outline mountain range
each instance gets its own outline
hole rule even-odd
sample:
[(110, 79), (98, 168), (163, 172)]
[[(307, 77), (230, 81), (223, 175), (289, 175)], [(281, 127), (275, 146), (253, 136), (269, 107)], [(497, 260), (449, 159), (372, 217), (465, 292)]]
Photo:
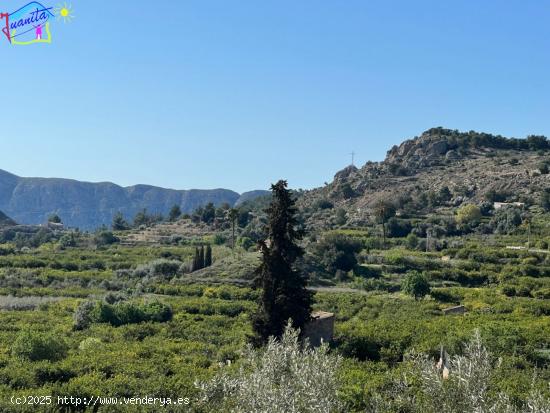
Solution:
[(138, 211), (145, 209), (150, 213), (166, 215), (172, 206), (179, 205), (183, 213), (189, 213), (199, 207), (211, 202), (218, 206), (226, 202), (232, 206), (265, 194), (267, 191), (253, 191), (241, 194), (227, 189), (197, 190), (177, 190), (145, 185), (139, 185), (124, 187), (109, 182), (93, 183), (68, 179), (50, 178), (34, 178), (20, 177), (0, 169), (0, 210), (20, 224), (43, 224), (51, 214), (57, 214), (67, 226), (79, 228), (83, 230), (91, 230), (104, 225), (110, 225), (115, 214), (120, 211), (127, 219), (131, 219)]

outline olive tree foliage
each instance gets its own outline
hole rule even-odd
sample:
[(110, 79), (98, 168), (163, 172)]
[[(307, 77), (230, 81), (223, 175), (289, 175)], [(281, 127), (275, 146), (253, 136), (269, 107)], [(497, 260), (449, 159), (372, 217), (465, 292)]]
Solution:
[(458, 209), (456, 219), (457, 223), (462, 224), (472, 224), (474, 225), (480, 222), (482, 216), (480, 208), (476, 205), (468, 204), (463, 206)]
[(425, 296), (430, 293), (430, 285), (428, 281), (425, 276), (416, 271), (411, 271), (406, 277), (403, 281), (401, 288), (403, 292), (414, 297), (416, 301), (417, 300), (421, 299)]
[(337, 394), (339, 386), (336, 374), (341, 364), (341, 357), (328, 353), (328, 347), (325, 343), (319, 348), (313, 349), (306, 343), (302, 345), (299, 338), (299, 330), (293, 329), (289, 322), (280, 340), (271, 337), (264, 349), (255, 349), (250, 346), (246, 349), (240, 369), (232, 374), (229, 366), (224, 366), (218, 375), (208, 382), (194, 383), (201, 392), (200, 405), (207, 411), (222, 411), (238, 413), (323, 413), (342, 412), (344, 408)]
[[(519, 408), (514, 406), (506, 394), (495, 392), (492, 386), (493, 380), (498, 377), (500, 370), (500, 360), (494, 360), (482, 341), (479, 331), (477, 329), (462, 355), (449, 356), (444, 366), (436, 363), (427, 355), (416, 353), (409, 354), (406, 361), (411, 367), (399, 380), (394, 382), (390, 390), (383, 394), (376, 395), (370, 402), (369, 413), (379, 413), (393, 411), (400, 411), (430, 413), (550, 413), (550, 400), (546, 399), (541, 392), (533, 387), (529, 399)], [(446, 367), (445, 373), (442, 367)]]

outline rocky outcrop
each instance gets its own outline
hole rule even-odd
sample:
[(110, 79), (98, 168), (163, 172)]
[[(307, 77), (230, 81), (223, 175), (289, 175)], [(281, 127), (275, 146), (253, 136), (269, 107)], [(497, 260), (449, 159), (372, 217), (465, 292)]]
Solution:
[(353, 165), (351, 165), (336, 173), (334, 177), (334, 181), (336, 182), (340, 181), (344, 181), (354, 174), (358, 171), (358, 168)]
[(457, 161), (463, 157), (455, 149), (455, 145), (448, 140), (446, 136), (439, 133), (433, 133), (436, 129), (424, 132), (421, 136), (404, 142), (398, 146), (394, 146), (388, 153), (384, 163), (388, 165), (398, 165), (410, 171), (415, 171), (420, 168), (433, 166), (441, 163), (444, 161)]

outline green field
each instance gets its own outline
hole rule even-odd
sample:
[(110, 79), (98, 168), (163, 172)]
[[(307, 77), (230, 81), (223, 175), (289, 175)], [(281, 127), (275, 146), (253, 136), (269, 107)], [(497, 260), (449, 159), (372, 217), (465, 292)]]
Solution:
[[(79, 247), (61, 249), (57, 243), (49, 242), (36, 249), (15, 250), (9, 243), (0, 247), (0, 398), (3, 411), (14, 411), (9, 401), (12, 396), (43, 395), (109, 396), (197, 397), (195, 382), (212, 377), (224, 362), (231, 359), (238, 367), (240, 354), (251, 334), (250, 317), (256, 307), (257, 292), (246, 285), (258, 260), (258, 253), (241, 251), (234, 254), (225, 246), (214, 246), (214, 266), (192, 274), (182, 273), (178, 266), (190, 260), (196, 250), (190, 246), (127, 247), (114, 245), (99, 248)], [(478, 329), (491, 353), (502, 360), (501, 369), (495, 388), (506, 392), (518, 404), (525, 400), (533, 379), (533, 369), (538, 368), (536, 382), (542, 389), (550, 379), (547, 368), (550, 361), (550, 254), (504, 248), (515, 239), (493, 238), (490, 243), (472, 236), (459, 245), (436, 252), (409, 250), (395, 241), (393, 248), (365, 250), (359, 254), (360, 268), (347, 280), (316, 288), (315, 309), (336, 313), (336, 335), (331, 349), (345, 357), (339, 376), (342, 384), (340, 395), (350, 411), (364, 411), (371, 396), (382, 391), (402, 369), (403, 355), (413, 349), (437, 357), (441, 344), (451, 353), (460, 353), (464, 342)], [(431, 294), (420, 301), (400, 293), (402, 278), (411, 270), (420, 271), (428, 277), (432, 286)], [(95, 319), (83, 329), (75, 329), (75, 311), (86, 300), (110, 313)], [(48, 337), (56, 342), (55, 355), (43, 356), (27, 342), (32, 336)], [(170, 307), (172, 317), (163, 320), (147, 310), (161, 304)], [(458, 304), (465, 305), (468, 311), (463, 315), (443, 315), (441, 310)], [(117, 411), (111, 405), (99, 411)], [(367, 233), (360, 232), (357, 237), (368, 237)], [(197, 408), (182, 406), (181, 411)]]

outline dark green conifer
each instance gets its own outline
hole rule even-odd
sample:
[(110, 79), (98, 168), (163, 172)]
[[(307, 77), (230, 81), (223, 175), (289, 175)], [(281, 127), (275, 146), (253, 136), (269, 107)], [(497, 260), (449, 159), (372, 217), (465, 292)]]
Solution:
[(204, 246), (201, 246), (199, 253), (199, 259), (198, 263), (199, 265), (199, 269), (201, 269), (205, 268), (205, 251)]
[(312, 295), (307, 289), (307, 281), (305, 276), (296, 270), (295, 263), (298, 258), (303, 255), (303, 251), (297, 242), (303, 238), (303, 230), (297, 229), (297, 224), (295, 202), (287, 188), (287, 182), (282, 180), (272, 186), (272, 201), (267, 211), (268, 217), (268, 223), (266, 229), (268, 239), (260, 243), (262, 255), (262, 262), (256, 273), (255, 286), (262, 289), (258, 310), (253, 319), (253, 325), (256, 344), (265, 343), (270, 336), (281, 337), (288, 320), (292, 319), (294, 327), (302, 329), (310, 318)]
[(200, 265), (200, 253), (198, 247), (196, 247), (192, 265), (191, 272), (193, 272), (198, 270), (201, 268)]
[(210, 245), (207, 245), (205, 254), (204, 265), (205, 268), (211, 266), (212, 264), (212, 249)]

